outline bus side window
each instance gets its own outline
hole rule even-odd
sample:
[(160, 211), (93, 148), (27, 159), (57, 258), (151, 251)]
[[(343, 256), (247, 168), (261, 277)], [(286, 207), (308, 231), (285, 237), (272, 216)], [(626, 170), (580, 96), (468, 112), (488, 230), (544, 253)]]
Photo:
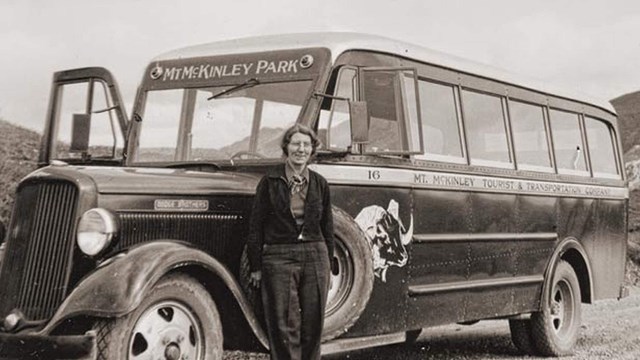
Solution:
[(408, 154), (416, 154), (422, 152), (420, 115), (418, 109), (418, 103), (419, 93), (414, 69), (363, 69), (362, 73), (363, 97), (367, 103), (369, 119), (369, 141), (364, 152), (371, 153)]
[[(349, 106), (347, 101), (334, 99), (328, 99), (326, 100), (330, 105), (329, 109), (322, 109), (320, 114), (319, 125), (319, 134), (327, 134), (321, 137), (323, 142), (322, 147), (339, 150), (346, 150), (351, 144), (351, 130), (349, 112)], [(337, 77), (335, 90), (333, 95), (354, 100), (356, 99), (355, 91), (357, 90), (356, 77), (357, 72), (355, 68), (342, 67)]]
[(553, 170), (550, 155), (544, 121), (544, 111), (542, 106), (530, 104), (522, 102), (509, 100), (509, 109), (513, 135), (513, 139), (517, 163), (519, 169), (549, 172)]
[(453, 86), (439, 84), (422, 80), (419, 83), (420, 104), (422, 123), (422, 128), (425, 151), (425, 155), (416, 155), (416, 158), (422, 159), (445, 160), (450, 161), (463, 160), (463, 155), (459, 125), (458, 112), (456, 108), (455, 90)]
[(364, 72), (364, 93), (368, 108), (369, 114), (369, 143), (367, 146), (367, 152), (395, 152), (402, 151), (402, 147), (400, 139), (401, 130), (400, 127), (401, 122), (399, 118), (400, 110), (399, 105), (396, 100), (397, 82), (397, 72), (393, 71)]
[(584, 153), (584, 145), (582, 139), (578, 114), (552, 109), (550, 111), (550, 123), (557, 167), (560, 174), (588, 175), (586, 164), (586, 159)]
[(468, 145), (468, 150), (472, 165), (486, 165), (502, 167), (511, 167), (511, 162), (505, 125), (503, 106), (503, 101), (501, 97), (474, 92), (467, 90), (462, 90), (462, 99), (463, 115)]
[(585, 125), (592, 168), (595, 177), (609, 177), (620, 178), (620, 173), (617, 164), (613, 142), (612, 132), (608, 126), (603, 122), (594, 118), (585, 117)]

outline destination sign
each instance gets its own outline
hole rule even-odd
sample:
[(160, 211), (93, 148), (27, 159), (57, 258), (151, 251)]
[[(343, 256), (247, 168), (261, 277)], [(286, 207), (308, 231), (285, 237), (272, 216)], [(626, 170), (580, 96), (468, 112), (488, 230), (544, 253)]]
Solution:
[(260, 81), (296, 79), (309, 78), (319, 73), (328, 60), (328, 51), (321, 49), (303, 49), (299, 50), (289, 50), (260, 53), (227, 55), (156, 61), (149, 65), (145, 82), (150, 89), (186, 86), (210, 86), (222, 83), (237, 83), (254, 78)]
[(360, 185), (401, 186), (410, 187), (490, 192), (535, 194), (539, 195), (596, 198), (622, 199), (628, 197), (628, 189), (621, 187), (554, 182), (520, 179), (512, 179), (489, 176), (468, 175), (415, 170), (353, 166), (315, 165), (309, 166), (314, 170), (320, 173), (332, 183), (356, 184)]
[[(276, 61), (258, 60), (257, 62), (228, 64), (219, 64), (205, 63), (197, 65), (183, 66), (175, 66), (163, 68), (159, 65), (152, 69), (151, 73), (151, 77), (162, 81), (170, 81), (190, 79), (211, 79), (229, 77), (246, 76), (266, 74), (297, 74), (302, 67), (302, 59), (289, 59)], [(313, 62), (312, 57), (308, 55), (309, 62)]]

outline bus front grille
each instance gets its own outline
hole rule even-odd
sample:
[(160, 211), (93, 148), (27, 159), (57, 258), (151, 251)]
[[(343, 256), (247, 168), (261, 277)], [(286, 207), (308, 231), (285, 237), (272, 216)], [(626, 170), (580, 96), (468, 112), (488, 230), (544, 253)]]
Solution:
[(66, 296), (70, 266), (73, 253), (75, 218), (78, 190), (74, 185), (66, 182), (31, 182), (19, 187), (6, 246), (6, 252), (0, 273), (0, 317), (15, 309), (21, 311), (28, 320), (43, 320), (51, 317)]
[(238, 240), (242, 232), (240, 228), (243, 218), (240, 214), (216, 214), (152, 213), (123, 212), (118, 214), (121, 226), (120, 237), (117, 248), (124, 249), (134, 245), (154, 240), (166, 239), (187, 241), (212, 255), (223, 259), (228, 252), (231, 240)]

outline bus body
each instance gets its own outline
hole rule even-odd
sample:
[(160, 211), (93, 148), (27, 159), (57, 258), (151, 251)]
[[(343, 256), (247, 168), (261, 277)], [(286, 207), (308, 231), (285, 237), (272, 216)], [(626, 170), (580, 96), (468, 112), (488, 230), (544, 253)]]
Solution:
[(180, 49), (154, 58), (146, 69), (129, 119), (114, 78), (103, 68), (76, 69), (55, 73), (40, 155), (41, 168), (21, 181), (0, 259), (0, 357), (38, 353), (42, 358), (133, 358), (144, 355), (187, 356), (200, 359), (221, 357), (221, 349), (264, 349), (266, 343), (259, 292), (248, 284), (248, 265), (244, 248), (255, 186), (268, 167), (282, 162), (279, 144), (283, 130), (297, 122), (316, 128), (322, 143), (311, 167), (330, 181), (340, 272), (333, 276), (325, 318), (323, 354), (416, 339), (422, 327), (499, 318), (509, 319), (514, 344), (522, 351), (551, 356), (572, 353), (580, 325), (580, 303), (624, 296), (628, 196), (615, 111), (609, 104), (519, 78), (503, 72), (398, 41), (358, 34), (324, 33), (240, 39)]

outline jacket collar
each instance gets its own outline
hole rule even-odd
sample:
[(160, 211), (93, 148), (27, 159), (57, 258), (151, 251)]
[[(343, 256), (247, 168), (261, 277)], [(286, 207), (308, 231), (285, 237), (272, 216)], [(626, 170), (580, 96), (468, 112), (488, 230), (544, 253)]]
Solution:
[[(288, 161), (285, 161), (285, 173), (287, 181), (290, 182), (295, 175), (295, 170), (293, 169)], [(309, 179), (309, 171), (308, 166), (305, 166), (305, 167), (301, 174), (300, 174), (307, 182)]]
[(267, 176), (271, 178), (282, 178), (286, 180), (285, 166), (285, 162), (272, 167), (267, 171)]

